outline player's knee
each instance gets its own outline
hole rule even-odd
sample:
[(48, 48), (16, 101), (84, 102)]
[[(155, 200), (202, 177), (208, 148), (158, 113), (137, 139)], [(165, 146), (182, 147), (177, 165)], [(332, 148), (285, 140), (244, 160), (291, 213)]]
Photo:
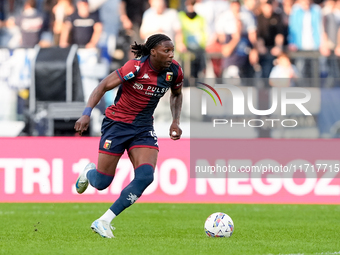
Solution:
[(96, 189), (100, 191), (105, 189), (112, 183), (110, 182), (101, 182), (101, 181), (96, 184)]
[(88, 176), (88, 178), (90, 182), (91, 186), (95, 187), (98, 190), (103, 190), (107, 188), (111, 183), (113, 179), (113, 176), (105, 175), (97, 171), (91, 171), (91, 174), (89, 171)]
[(151, 174), (150, 172), (147, 176), (146, 174), (145, 177), (143, 179), (146, 185), (148, 186), (153, 182), (154, 178), (154, 174), (153, 170)]
[(139, 182), (143, 183), (146, 187), (150, 185), (153, 182), (154, 178), (154, 168), (150, 165), (148, 164), (146, 164), (139, 167), (135, 170), (135, 177)]
[(111, 176), (104, 176), (106, 177), (97, 179), (96, 188), (99, 190), (103, 190), (107, 188), (111, 183), (113, 179), (113, 177)]

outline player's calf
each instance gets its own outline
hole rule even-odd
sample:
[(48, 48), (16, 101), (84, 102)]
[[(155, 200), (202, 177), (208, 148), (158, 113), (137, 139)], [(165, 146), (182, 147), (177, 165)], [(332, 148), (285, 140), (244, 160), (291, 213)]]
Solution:
[(142, 194), (147, 187), (153, 182), (154, 178), (154, 169), (152, 165), (148, 164), (143, 164), (135, 169), (135, 177), (130, 184), (123, 189), (119, 197), (116, 201), (110, 208), (112, 212), (116, 215), (120, 214), (123, 210), (132, 205)]

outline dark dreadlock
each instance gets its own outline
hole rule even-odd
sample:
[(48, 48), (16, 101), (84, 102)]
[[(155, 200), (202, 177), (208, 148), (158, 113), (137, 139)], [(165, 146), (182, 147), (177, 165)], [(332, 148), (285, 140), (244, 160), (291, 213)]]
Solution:
[(143, 56), (149, 55), (151, 50), (152, 49), (160, 43), (164, 41), (171, 41), (171, 39), (167, 36), (163, 34), (155, 34), (151, 36), (150, 36), (144, 44), (137, 44), (136, 41), (134, 45), (131, 45), (131, 50), (134, 54), (136, 58)]

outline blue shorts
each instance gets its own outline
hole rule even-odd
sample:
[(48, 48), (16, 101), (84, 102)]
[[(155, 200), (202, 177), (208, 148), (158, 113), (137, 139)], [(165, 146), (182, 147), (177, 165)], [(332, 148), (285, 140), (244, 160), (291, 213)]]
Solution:
[(134, 148), (141, 147), (157, 149), (158, 151), (158, 139), (154, 131), (153, 125), (140, 126), (136, 126), (132, 124), (123, 122), (115, 121), (105, 116), (102, 123), (101, 132), (102, 133), (99, 148), (99, 152), (111, 155), (118, 156), (122, 155), (126, 149), (129, 153), (129, 151)]

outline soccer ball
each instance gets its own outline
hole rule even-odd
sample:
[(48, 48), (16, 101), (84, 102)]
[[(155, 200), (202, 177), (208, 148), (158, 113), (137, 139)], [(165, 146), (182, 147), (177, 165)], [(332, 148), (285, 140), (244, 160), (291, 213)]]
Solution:
[(212, 237), (230, 237), (232, 234), (234, 230), (234, 224), (232, 219), (226, 214), (221, 212), (217, 212), (212, 214), (206, 219), (204, 227), (205, 227), (205, 232), (207, 236)]

